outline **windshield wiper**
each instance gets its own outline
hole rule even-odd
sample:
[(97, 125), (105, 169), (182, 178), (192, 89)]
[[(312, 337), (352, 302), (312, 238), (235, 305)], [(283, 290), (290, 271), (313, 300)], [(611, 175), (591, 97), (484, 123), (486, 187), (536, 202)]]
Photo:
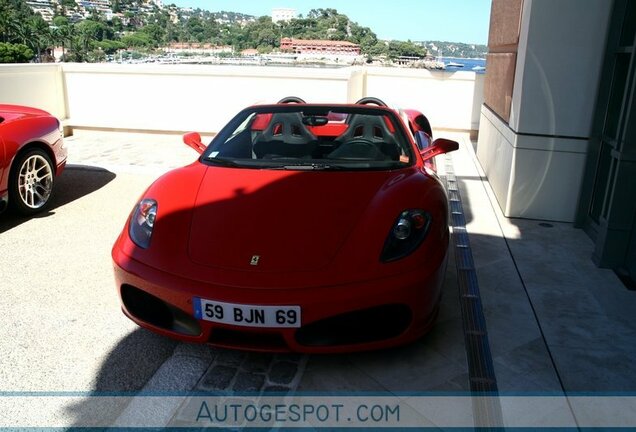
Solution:
[(230, 167), (236, 167), (240, 165), (230, 159), (211, 157), (206, 157), (205, 160), (206, 161), (216, 165)]
[(306, 170), (310, 171), (315, 170), (339, 170), (344, 168), (342, 167), (328, 164), (320, 163), (300, 163), (296, 164), (290, 164), (282, 165), (274, 167), (274, 169), (297, 170)]

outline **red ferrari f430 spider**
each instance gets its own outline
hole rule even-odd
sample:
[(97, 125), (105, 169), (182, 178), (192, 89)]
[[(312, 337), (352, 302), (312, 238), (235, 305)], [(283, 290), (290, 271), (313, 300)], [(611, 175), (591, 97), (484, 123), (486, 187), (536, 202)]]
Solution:
[(116, 282), (125, 314), (142, 327), (181, 340), (249, 350), (313, 352), (339, 352), (375, 349), (411, 342), (429, 330), (436, 319), (446, 264), (449, 239), (447, 195), (432, 165), (433, 156), (457, 149), (457, 142), (441, 139), (431, 142), (430, 124), (420, 112), (390, 109), (379, 99), (368, 98), (346, 105), (310, 104), (291, 96), (276, 104), (252, 106), (238, 113), (206, 147), (197, 133), (185, 134), (184, 141), (202, 155), (194, 164), (167, 173), (154, 182), (140, 198), (112, 250)]
[(59, 120), (41, 109), (12, 105), (0, 105), (0, 212), (9, 206), (21, 215), (30, 215), (45, 209), (49, 203), (56, 176), (63, 172), (68, 152), (64, 146)]

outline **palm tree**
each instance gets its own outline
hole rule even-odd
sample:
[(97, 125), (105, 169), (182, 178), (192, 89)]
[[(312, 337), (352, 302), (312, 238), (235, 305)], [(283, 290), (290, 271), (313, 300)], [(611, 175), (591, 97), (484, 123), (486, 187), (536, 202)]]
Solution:
[(10, 25), (10, 16), (8, 12), (3, 9), (5, 8), (0, 8), (0, 35), (2, 35), (2, 42), (8, 42), (9, 29)]
[(21, 40), (20, 31), (22, 25), (21, 21), (13, 9), (3, 10), (0, 7), (0, 33), (2, 34), (3, 42), (17, 42)]
[(56, 46), (61, 45), (62, 49), (62, 61), (63, 61), (65, 54), (65, 43), (66, 41), (63, 35), (62, 29), (60, 27), (56, 26), (52, 26), (51, 29), (51, 33), (52, 39), (55, 45)]
[(25, 45), (32, 49), (37, 53), (37, 61), (41, 62), (41, 56), (42, 48), (47, 46), (51, 39), (51, 36), (48, 24), (43, 19), (40, 15), (36, 15), (28, 20), (18, 23), (17, 30), (18, 40)]
[(36, 48), (38, 55), (38, 61), (41, 62), (42, 60), (42, 49), (46, 49), (50, 45), (52, 41), (52, 37), (50, 27), (42, 17), (37, 14), (31, 21), (35, 38), (34, 44)]
[(55, 30), (55, 34), (57, 38), (58, 43), (60, 43), (62, 47), (62, 61), (66, 61), (68, 57), (66, 51), (66, 44), (68, 41), (69, 47), (69, 51), (73, 52), (73, 41), (76, 34), (75, 28), (73, 24), (68, 24), (57, 27)]

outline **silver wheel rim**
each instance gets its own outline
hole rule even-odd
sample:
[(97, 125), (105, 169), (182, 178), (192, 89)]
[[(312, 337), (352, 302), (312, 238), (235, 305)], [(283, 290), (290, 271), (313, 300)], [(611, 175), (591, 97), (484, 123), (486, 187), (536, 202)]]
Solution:
[(52, 190), (53, 176), (50, 164), (43, 156), (35, 154), (26, 159), (20, 168), (18, 179), (18, 192), (23, 203), (28, 207), (34, 209), (38, 209), (45, 205), (49, 198)]

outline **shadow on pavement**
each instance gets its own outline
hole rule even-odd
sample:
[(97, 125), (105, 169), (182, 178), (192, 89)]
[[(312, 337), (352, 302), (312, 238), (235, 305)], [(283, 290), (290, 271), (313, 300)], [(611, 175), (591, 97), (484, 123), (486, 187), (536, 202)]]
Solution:
[(10, 211), (5, 212), (5, 214), (0, 216), (0, 233), (7, 231), (25, 222), (34, 218), (44, 218), (55, 214), (56, 209), (92, 193), (102, 188), (116, 178), (116, 174), (104, 169), (89, 166), (75, 165), (66, 167), (65, 171), (56, 179), (53, 194), (51, 198), (51, 204), (48, 210), (30, 217), (25, 217), (16, 215)]
[[(140, 391), (167, 358), (171, 356), (178, 342), (155, 334), (144, 329), (138, 328), (122, 339), (105, 358), (95, 378), (92, 390), (86, 397), (77, 402), (66, 407), (67, 414), (73, 418), (73, 427), (81, 427), (107, 425), (113, 424), (120, 415), (136, 392)], [(98, 399), (91, 396), (112, 396)]]

